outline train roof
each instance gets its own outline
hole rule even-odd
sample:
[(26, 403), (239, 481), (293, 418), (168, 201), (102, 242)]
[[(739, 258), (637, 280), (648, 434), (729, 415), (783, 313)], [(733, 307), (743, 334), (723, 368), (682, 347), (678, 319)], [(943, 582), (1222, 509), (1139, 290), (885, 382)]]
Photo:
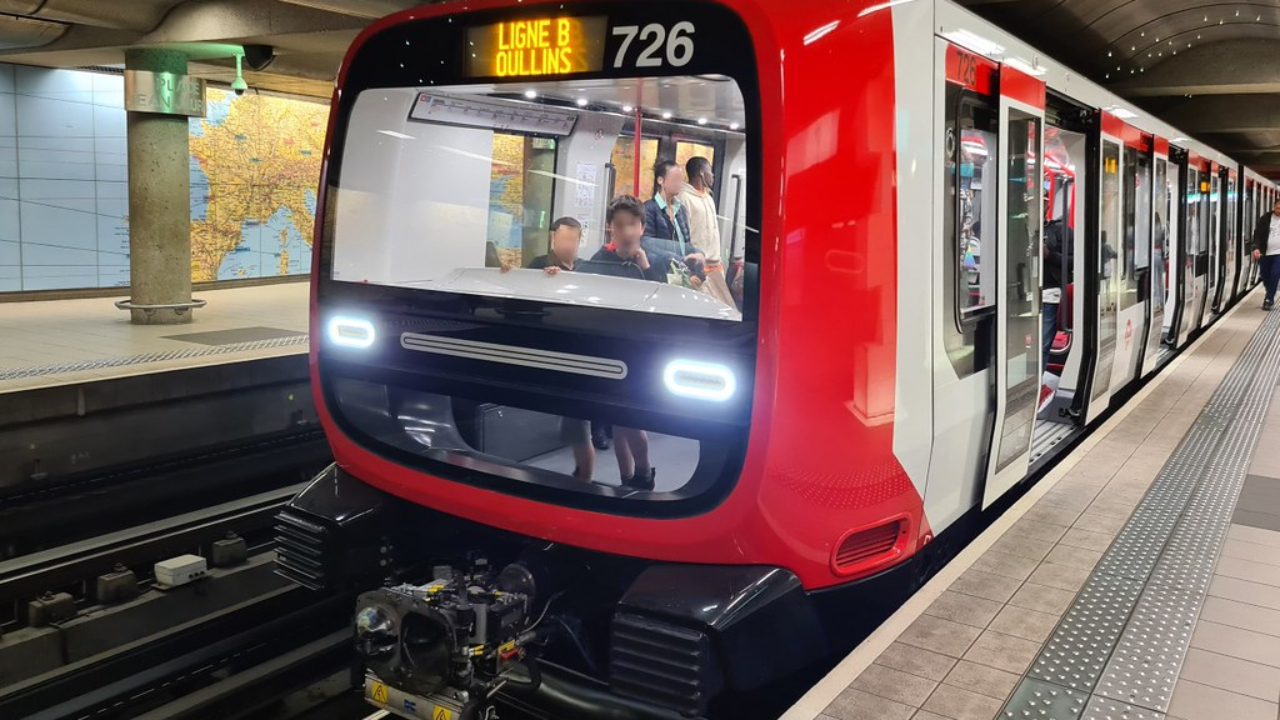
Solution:
[[(1222, 165), (1235, 166), (1241, 164), (1228, 155), (1164, 122), (1087, 78), (1008, 32), (950, 0), (934, 0), (936, 34), (971, 51), (997, 61), (1017, 60), (1019, 64), (1036, 69), (1049, 89), (1076, 102), (1109, 111), (1131, 126), (1168, 140), (1174, 145)], [(1249, 171), (1249, 175), (1262, 182), (1268, 182), (1257, 172)]]

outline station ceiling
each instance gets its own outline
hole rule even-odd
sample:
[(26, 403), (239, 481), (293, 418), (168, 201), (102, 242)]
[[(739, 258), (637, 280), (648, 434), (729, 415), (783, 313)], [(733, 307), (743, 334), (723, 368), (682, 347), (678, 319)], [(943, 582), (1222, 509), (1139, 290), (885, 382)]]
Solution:
[[(963, 4), (1180, 128), (1270, 174), (1280, 178), (1280, 0), (1237, 2), (1218, 0), (958, 0)], [(334, 75), (347, 46), (372, 19), (419, 4), (424, 0), (0, 0), (0, 61), (56, 67), (121, 67), (126, 47), (183, 43), (218, 43), (271, 46), (275, 55), (270, 64), (256, 70), (246, 68), (245, 79), (257, 89), (329, 98)], [(234, 62), (228, 57), (201, 57), (192, 61), (191, 74), (223, 84), (234, 79)]]
[[(372, 19), (420, 4), (424, 0), (0, 0), (0, 62), (69, 68), (79, 67), (122, 68), (126, 47), (183, 44), (267, 45), (274, 49), (274, 59), (260, 70), (245, 69), (245, 78), (251, 87), (328, 99), (332, 92), (334, 75), (350, 42)], [(233, 59), (206, 50), (190, 63), (189, 74), (224, 84), (235, 78)]]
[(964, 5), (1184, 131), (1275, 178), (1280, 176), (1280, 0), (1233, 2), (1218, 0), (959, 0)]

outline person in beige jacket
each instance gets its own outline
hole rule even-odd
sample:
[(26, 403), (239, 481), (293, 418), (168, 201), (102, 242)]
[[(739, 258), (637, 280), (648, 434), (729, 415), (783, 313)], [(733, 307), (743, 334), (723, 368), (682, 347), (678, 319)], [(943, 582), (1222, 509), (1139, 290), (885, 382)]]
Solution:
[(706, 280), (700, 290), (732, 308), (736, 307), (725, 277), (725, 269), (722, 262), (719, 220), (715, 199), (710, 190), (715, 181), (710, 161), (706, 157), (694, 156), (686, 162), (686, 174), (688, 181), (681, 192), (680, 200), (688, 215), (691, 244), (705, 255)]

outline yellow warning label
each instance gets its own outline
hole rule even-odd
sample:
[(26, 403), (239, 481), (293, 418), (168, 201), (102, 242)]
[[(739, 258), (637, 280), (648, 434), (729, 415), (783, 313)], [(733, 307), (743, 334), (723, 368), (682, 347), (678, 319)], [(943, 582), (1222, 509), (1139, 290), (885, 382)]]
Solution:
[(437, 706), (432, 716), (432, 720), (453, 720), (452, 712), (448, 708)]
[(370, 697), (373, 701), (385, 704), (389, 702), (389, 696), (387, 686), (379, 682), (373, 681), (371, 685)]

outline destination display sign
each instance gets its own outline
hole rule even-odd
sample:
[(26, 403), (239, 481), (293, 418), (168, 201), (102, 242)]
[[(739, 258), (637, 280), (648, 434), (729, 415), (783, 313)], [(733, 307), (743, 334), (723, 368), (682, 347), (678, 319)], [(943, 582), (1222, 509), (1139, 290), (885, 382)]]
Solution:
[(469, 28), (466, 33), (465, 56), (465, 74), (472, 77), (525, 77), (565, 75), (600, 71), (603, 66), (606, 37), (607, 17), (556, 17), (514, 20)]

